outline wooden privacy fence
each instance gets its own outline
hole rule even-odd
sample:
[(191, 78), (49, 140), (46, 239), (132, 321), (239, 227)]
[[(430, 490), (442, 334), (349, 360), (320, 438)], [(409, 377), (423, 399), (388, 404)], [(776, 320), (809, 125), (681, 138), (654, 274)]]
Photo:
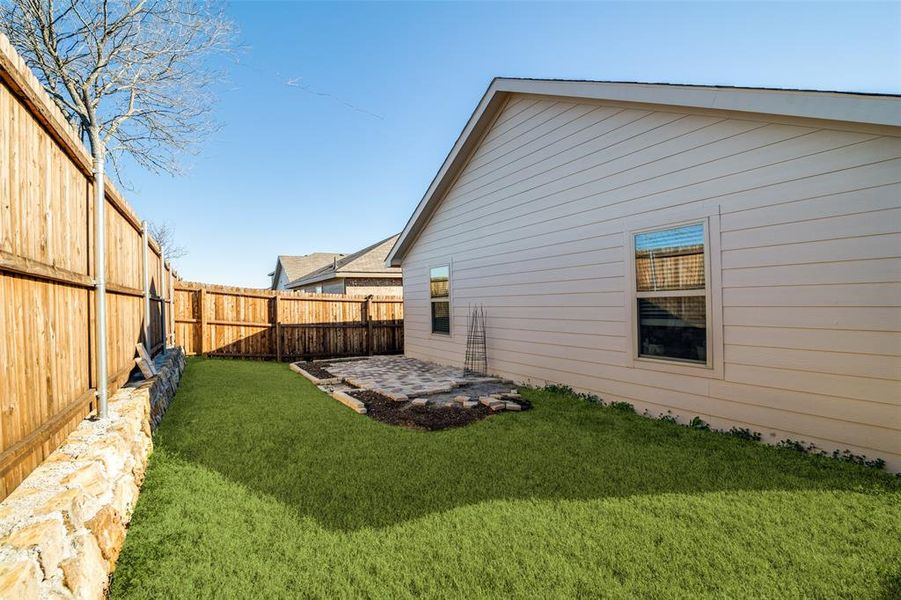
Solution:
[(327, 294), (308, 294), (178, 282), (175, 287), (175, 341), (190, 354), (283, 360), (291, 360), (403, 352), (403, 301), (399, 298), (371, 296), (367, 298)]
[[(6, 38), (0, 35), (0, 498), (7, 496), (68, 434), (93, 408), (97, 386), (95, 356), (94, 201), (91, 157)], [(145, 315), (142, 222), (108, 181), (106, 191), (108, 367), (110, 394), (126, 381), (132, 368), (136, 342), (144, 340), (146, 323), (148, 343), (155, 353), (163, 344), (164, 314), (171, 321), (172, 310), (164, 309), (171, 297), (173, 275), (154, 240), (148, 241), (146, 274), (150, 299), (149, 322)], [(172, 332), (171, 322), (164, 330)]]

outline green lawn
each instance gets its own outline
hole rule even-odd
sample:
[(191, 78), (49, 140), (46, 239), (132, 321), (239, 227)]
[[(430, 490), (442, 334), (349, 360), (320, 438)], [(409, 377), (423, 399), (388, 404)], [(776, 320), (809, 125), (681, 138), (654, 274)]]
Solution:
[(875, 470), (648, 419), (547, 392), (525, 391), (535, 410), (496, 415), (463, 429), (418, 433), (386, 425), (351, 412), (279, 363), (192, 359), (178, 394), (155, 438), (156, 447), (112, 585), (111, 598), (484, 597), (610, 597), (897, 598), (901, 592), (901, 479)]

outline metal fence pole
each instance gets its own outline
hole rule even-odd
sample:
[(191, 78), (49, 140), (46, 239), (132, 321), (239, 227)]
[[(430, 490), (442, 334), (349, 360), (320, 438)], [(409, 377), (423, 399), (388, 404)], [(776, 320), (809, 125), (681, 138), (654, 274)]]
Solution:
[(166, 288), (166, 281), (165, 250), (161, 246), (160, 259), (160, 290), (158, 294), (160, 298), (160, 305), (161, 309), (160, 316), (161, 335), (162, 351), (164, 354), (167, 349), (167, 325), (166, 321), (167, 309), (167, 303), (165, 290)]
[(106, 252), (105, 239), (106, 235), (105, 226), (105, 193), (104, 156), (94, 158), (94, 170), (95, 204), (94, 208), (95, 222), (95, 248), (94, 252), (95, 270), (95, 289), (96, 315), (95, 326), (96, 332), (95, 351), (97, 379), (98, 416), (105, 419), (108, 415), (108, 377), (107, 354), (106, 293)]
[(170, 347), (176, 347), (176, 320), (175, 322), (176, 307), (175, 303), (176, 299), (174, 283), (173, 265), (170, 263), (168, 275), (168, 286), (170, 310), (169, 315), (170, 320), (169, 325), (170, 325), (169, 330), (171, 338), (170, 341)]
[(144, 308), (144, 343), (148, 353), (152, 353), (152, 347), (150, 341), (150, 276), (148, 266), (148, 250), (149, 246), (147, 221), (142, 221), (142, 254), (143, 276)]

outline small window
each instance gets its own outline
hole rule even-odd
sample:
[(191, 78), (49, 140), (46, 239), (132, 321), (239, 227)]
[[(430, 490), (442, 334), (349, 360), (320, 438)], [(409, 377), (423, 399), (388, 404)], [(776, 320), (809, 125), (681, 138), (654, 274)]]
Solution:
[(433, 333), (450, 334), (450, 307), (449, 284), (449, 266), (434, 267), (430, 271), (431, 329)]
[(704, 364), (708, 363), (708, 320), (705, 242), (705, 226), (703, 222), (634, 234), (636, 308), (637, 320), (637, 356)]

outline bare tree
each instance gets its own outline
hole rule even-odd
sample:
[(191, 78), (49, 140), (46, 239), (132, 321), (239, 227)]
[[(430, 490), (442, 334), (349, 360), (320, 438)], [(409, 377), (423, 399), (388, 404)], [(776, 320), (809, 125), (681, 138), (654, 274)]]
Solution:
[(175, 261), (189, 254), (186, 248), (178, 244), (175, 237), (174, 228), (167, 222), (148, 222), (148, 228), (149, 232), (163, 250), (166, 258)]
[(235, 29), (217, 4), (203, 0), (0, 0), (0, 27), (37, 76), (57, 105), (80, 131), (96, 161), (115, 160), (125, 152), (150, 171), (180, 172), (180, 159), (211, 131), (212, 86), (220, 73), (209, 65), (209, 55), (230, 50)]

